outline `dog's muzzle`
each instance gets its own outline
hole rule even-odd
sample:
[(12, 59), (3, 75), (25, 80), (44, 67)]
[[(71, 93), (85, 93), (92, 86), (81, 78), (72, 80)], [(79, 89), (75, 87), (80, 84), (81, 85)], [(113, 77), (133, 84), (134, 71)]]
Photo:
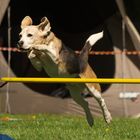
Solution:
[(30, 50), (28, 49), (24, 49), (23, 46), (24, 42), (22, 41), (18, 41), (17, 46), (20, 52), (28, 52)]
[(18, 41), (18, 46), (21, 47), (23, 46), (24, 42), (22, 41)]

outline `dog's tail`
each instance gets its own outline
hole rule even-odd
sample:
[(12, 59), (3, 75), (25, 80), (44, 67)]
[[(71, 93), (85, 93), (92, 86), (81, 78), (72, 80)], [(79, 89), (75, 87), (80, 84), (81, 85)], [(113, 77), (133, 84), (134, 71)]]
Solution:
[(103, 37), (103, 31), (95, 34), (90, 35), (86, 42), (86, 43), (89, 42), (90, 46), (92, 46), (99, 40)]
[(87, 39), (83, 48), (80, 53), (79, 57), (80, 65), (80, 69), (82, 73), (85, 69), (88, 63), (88, 56), (91, 49), (94, 44), (103, 37), (103, 31), (95, 34), (90, 35), (88, 39)]

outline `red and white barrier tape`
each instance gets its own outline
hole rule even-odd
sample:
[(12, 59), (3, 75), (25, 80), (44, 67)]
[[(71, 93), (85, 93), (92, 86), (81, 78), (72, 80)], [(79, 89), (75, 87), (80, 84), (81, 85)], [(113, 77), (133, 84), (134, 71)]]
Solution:
[[(120, 54), (133, 55), (140, 55), (140, 51), (135, 51), (137, 50), (133, 51), (92, 51), (88, 54), (93, 55), (113, 55)], [(0, 47), (0, 51), (10, 51), (15, 52), (19, 52), (21, 51), (17, 48), (14, 48)], [(79, 51), (74, 51), (77, 53), (79, 53)]]
[(10, 48), (4, 47), (0, 47), (0, 51), (10, 51), (15, 52), (19, 52), (21, 51), (17, 48)]

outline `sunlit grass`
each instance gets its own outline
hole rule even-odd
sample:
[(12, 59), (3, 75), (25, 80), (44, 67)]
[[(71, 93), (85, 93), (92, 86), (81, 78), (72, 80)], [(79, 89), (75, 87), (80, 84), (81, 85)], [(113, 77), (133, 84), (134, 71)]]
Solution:
[(39, 114), (37, 115), (10, 115), (4, 114), (6, 115), (0, 115), (0, 134), (6, 134), (10, 136), (16, 140), (139, 140), (140, 138), (140, 119), (120, 118), (114, 118), (112, 124), (108, 125), (104, 122), (103, 118), (95, 118), (95, 122), (93, 128), (89, 127), (86, 121), (84, 116), (82, 117), (78, 116), (58, 115)]

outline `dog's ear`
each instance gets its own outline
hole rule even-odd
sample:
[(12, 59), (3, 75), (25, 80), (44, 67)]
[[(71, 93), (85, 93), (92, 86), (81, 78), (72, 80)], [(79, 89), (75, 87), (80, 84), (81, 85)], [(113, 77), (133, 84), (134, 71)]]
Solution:
[(47, 34), (48, 30), (49, 32), (51, 28), (49, 20), (48, 21), (47, 17), (43, 17), (41, 20), (41, 22), (38, 26), (38, 28), (44, 32), (45, 33), (46, 32)]
[(27, 17), (24, 17), (21, 23), (21, 29), (22, 29), (27, 26), (32, 25), (32, 20), (30, 16), (25, 16)]

